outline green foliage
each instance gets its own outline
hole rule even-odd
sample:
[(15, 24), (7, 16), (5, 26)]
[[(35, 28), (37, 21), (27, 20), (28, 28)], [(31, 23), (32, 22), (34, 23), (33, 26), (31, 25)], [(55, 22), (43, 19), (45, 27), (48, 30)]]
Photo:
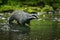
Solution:
[[(43, 11), (49, 10), (53, 10), (53, 8), (60, 8), (60, 0), (0, 0), (0, 9), (1, 7), (0, 12), (6, 10), (12, 10), (10, 9), (15, 10), (24, 10), (29, 12), (38, 11), (45, 12)], [(42, 10), (41, 7), (42, 5), (46, 7), (42, 7)], [(44, 5), (40, 2), (42, 2), (46, 5)], [(53, 6), (50, 6), (51, 5)], [(33, 8), (33, 6), (34, 6), (34, 7)], [(25, 10), (25, 8), (26, 8), (26, 9)]]
[(0, 3), (2, 3), (2, 0), (0, 0)]
[(19, 5), (14, 6), (6, 5), (2, 5), (0, 11), (1, 13), (1, 11), (10, 10), (22, 10), (26, 11), (30, 13), (31, 12), (37, 12), (41, 10), (39, 7), (24, 7), (26, 6), (22, 7), (17, 6)]
[(14, 6), (21, 6), (23, 4), (21, 2), (17, 0), (18, 1), (14, 0), (9, 0), (7, 5)]
[(12, 6), (6, 5), (2, 5), (0, 11), (1, 13), (1, 11), (10, 10), (20, 10), (20, 7), (18, 6)]
[(52, 11), (53, 9), (51, 6), (45, 5), (46, 6), (42, 8), (41, 11), (41, 12)]
[(24, 10), (30, 13), (31, 12), (38, 12), (39, 10), (39, 13), (41, 9), (38, 7), (26, 7)]

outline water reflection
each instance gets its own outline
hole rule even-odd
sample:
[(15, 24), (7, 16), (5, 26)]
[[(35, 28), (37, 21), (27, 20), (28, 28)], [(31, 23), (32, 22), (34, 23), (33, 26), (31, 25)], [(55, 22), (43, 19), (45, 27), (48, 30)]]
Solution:
[(27, 36), (28, 38), (30, 31), (30, 27), (28, 26), (21, 26), (23, 27), (19, 26), (21, 25), (15, 24), (12, 26), (11, 26), (8, 24), (4, 24), (0, 25), (1, 26), (0, 33), (0, 40), (19, 40), (26, 39)]

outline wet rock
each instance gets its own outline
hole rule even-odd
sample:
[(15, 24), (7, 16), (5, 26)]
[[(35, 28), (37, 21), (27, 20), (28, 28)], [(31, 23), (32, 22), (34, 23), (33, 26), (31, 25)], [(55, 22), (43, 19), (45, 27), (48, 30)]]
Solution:
[(2, 24), (1, 27), (2, 25), (1, 30), (4, 31), (9, 31), (10, 29), (9, 24)]

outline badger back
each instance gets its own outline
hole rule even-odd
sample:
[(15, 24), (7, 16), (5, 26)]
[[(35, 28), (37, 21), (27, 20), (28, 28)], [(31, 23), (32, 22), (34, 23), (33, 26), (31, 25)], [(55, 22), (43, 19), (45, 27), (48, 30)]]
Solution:
[(20, 20), (26, 20), (29, 14), (27, 12), (21, 11), (18, 10), (18, 11), (13, 12), (13, 13), (12, 17), (13, 15), (15, 19)]

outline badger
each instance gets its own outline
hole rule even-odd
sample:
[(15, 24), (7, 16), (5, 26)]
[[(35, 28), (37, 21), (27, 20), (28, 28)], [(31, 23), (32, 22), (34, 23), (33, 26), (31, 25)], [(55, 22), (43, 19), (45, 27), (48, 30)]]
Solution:
[(35, 14), (30, 14), (26, 12), (18, 10), (16, 10), (16, 12), (15, 10), (9, 19), (9, 24), (12, 25), (14, 20), (16, 20), (19, 25), (26, 25), (26, 24), (30, 25), (30, 21), (33, 19), (38, 19), (37, 15)]

